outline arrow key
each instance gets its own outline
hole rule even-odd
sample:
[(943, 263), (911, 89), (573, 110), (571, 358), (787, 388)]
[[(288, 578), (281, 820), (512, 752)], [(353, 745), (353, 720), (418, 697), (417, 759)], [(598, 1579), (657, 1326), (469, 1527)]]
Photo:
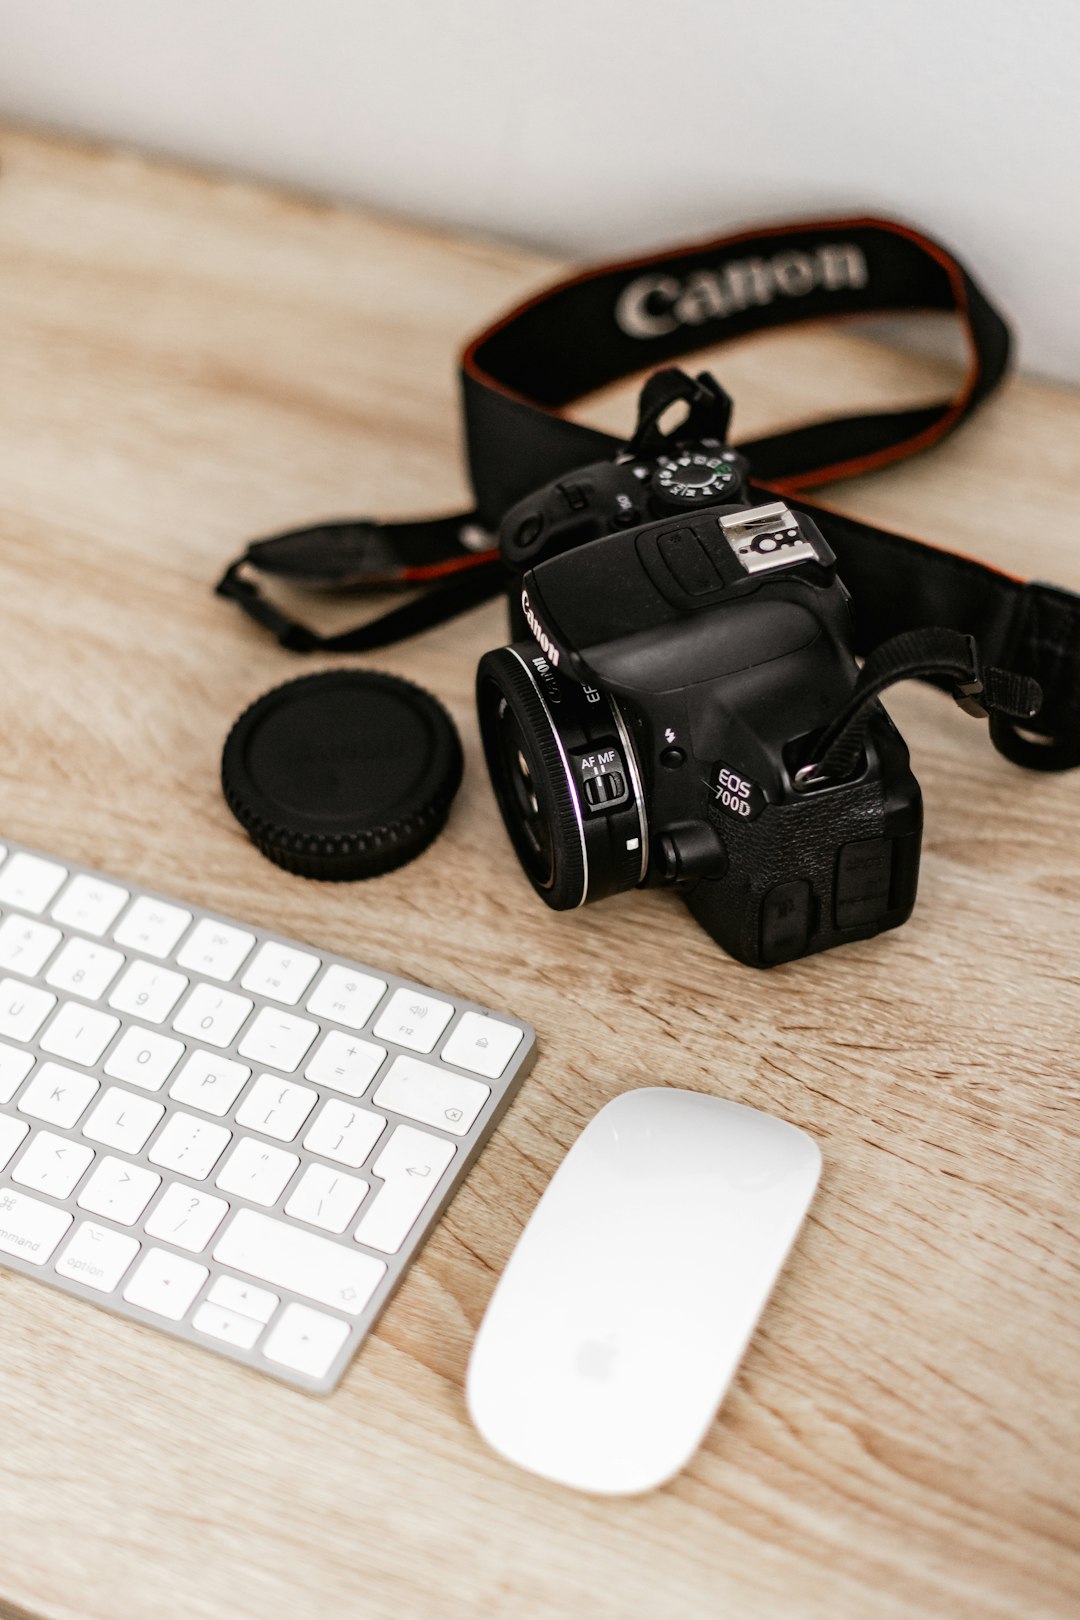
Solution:
[(123, 1298), (169, 1320), (178, 1321), (183, 1317), (209, 1274), (207, 1267), (159, 1248), (151, 1248), (143, 1258), (124, 1291)]
[(348, 1336), (349, 1328), (346, 1322), (297, 1303), (290, 1303), (279, 1316), (263, 1347), (263, 1352), (269, 1360), (316, 1379), (324, 1377), (332, 1365)]
[(219, 1274), (208, 1291), (207, 1300), (233, 1315), (240, 1315), (264, 1324), (268, 1322), (279, 1304), (279, 1299), (276, 1294), (236, 1278)]
[(204, 1302), (197, 1309), (193, 1317), (193, 1326), (202, 1333), (244, 1350), (251, 1350), (262, 1331), (263, 1323), (240, 1313), (233, 1313), (215, 1304)]

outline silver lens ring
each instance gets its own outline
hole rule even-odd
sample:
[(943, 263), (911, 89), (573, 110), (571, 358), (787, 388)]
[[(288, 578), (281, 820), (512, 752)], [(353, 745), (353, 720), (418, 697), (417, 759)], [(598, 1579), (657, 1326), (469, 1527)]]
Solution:
[(623, 748), (623, 752), (631, 784), (632, 796), (637, 812), (641, 853), (637, 883), (644, 882), (649, 862), (649, 836), (644, 793), (634, 747), (618, 702), (612, 695), (608, 698)]
[(572, 805), (576, 822), (581, 854), (582, 872), (580, 896), (568, 909), (577, 909), (585, 903), (588, 894), (589, 862), (580, 800), (562, 739), (533, 669), (515, 646), (511, 646), (506, 649), (518, 662), (532, 686), (549, 726), (551, 738), (557, 750), (564, 774), (566, 791)]

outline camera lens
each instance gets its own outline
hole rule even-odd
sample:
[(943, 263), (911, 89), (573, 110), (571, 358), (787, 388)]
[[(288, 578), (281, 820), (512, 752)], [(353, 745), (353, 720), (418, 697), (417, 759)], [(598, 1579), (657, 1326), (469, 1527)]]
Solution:
[(614, 698), (558, 674), (535, 641), (523, 641), (484, 655), (477, 674), (477, 706), (487, 765), (503, 819), (521, 864), (537, 892), (554, 909), (570, 909), (631, 887), (644, 880), (648, 857), (648, 832), (640, 776), (626, 724)]

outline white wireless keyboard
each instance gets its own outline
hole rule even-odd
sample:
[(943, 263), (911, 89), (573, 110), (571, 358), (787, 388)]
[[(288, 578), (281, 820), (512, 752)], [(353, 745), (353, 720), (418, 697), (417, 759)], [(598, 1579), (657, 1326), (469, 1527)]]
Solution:
[(0, 1263), (315, 1392), (332, 1390), (528, 1071), (534, 1058), (535, 1034), (517, 1020), (333, 956), (23, 848), (0, 845)]

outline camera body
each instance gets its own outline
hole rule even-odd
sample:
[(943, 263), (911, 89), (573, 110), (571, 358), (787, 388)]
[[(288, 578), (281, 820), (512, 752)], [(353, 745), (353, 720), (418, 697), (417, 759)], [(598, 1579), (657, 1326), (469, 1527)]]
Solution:
[[(858, 767), (846, 781), (817, 781), (811, 767), (814, 740), (847, 702), (857, 680), (849, 602), (828, 546), (814, 522), (779, 502), (745, 506), (742, 467), (714, 445), (690, 445), (650, 464), (632, 460), (584, 469), (572, 481), (586, 497), (574, 512), (562, 480), (515, 507), (504, 522), (502, 548), (509, 570), (513, 644), (485, 655), (478, 672), (478, 707), (489, 770), (507, 829), (533, 885), (550, 906), (564, 910), (634, 886), (676, 885), (699, 922), (737, 961), (767, 967), (896, 927), (910, 915), (916, 894), (922, 822), (921, 797), (902, 737), (875, 701)], [(720, 463), (724, 491), (737, 490), (736, 501), (712, 502), (711, 470), (697, 456)], [(602, 527), (599, 536), (574, 538), (574, 521)]]

